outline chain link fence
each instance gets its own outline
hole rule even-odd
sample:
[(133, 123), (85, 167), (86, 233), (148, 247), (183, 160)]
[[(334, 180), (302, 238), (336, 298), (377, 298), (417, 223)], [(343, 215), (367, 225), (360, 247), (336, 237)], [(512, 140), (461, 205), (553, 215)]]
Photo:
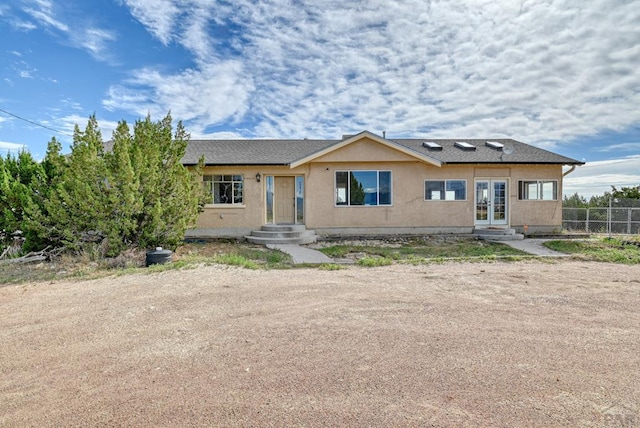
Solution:
[(571, 208), (563, 208), (563, 226), (564, 230), (571, 232), (602, 233), (603, 234), (640, 234), (640, 199), (612, 199), (609, 200), (609, 205), (605, 207)]

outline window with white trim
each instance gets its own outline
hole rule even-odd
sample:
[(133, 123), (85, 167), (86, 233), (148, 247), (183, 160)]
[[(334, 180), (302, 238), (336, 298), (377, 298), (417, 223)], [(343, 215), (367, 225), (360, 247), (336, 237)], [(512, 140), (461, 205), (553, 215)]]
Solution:
[(466, 180), (425, 180), (425, 200), (438, 200), (453, 201), (466, 200)]
[(335, 171), (335, 203), (339, 206), (388, 206), (392, 204), (392, 197), (391, 190), (392, 186), (391, 171), (363, 170), (358, 171)]
[(557, 180), (520, 180), (518, 188), (518, 199), (523, 200), (557, 200), (558, 186)]
[(213, 204), (232, 205), (243, 205), (243, 193), (244, 179), (242, 175), (203, 175), (203, 182), (206, 192), (211, 195), (211, 200)]

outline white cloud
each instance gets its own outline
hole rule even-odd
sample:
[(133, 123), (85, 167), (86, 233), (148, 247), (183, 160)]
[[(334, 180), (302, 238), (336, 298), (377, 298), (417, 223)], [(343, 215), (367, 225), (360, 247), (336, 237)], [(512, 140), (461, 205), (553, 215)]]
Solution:
[(607, 146), (602, 146), (599, 150), (602, 152), (640, 152), (640, 142), (631, 142), (627, 143), (614, 144)]
[[(55, 124), (59, 130), (69, 135), (73, 135), (76, 124), (80, 131), (85, 131), (89, 118), (88, 116), (83, 116), (75, 114), (60, 117), (55, 119)], [(97, 117), (98, 124), (103, 140), (106, 141), (110, 139), (113, 131), (117, 128), (117, 122), (104, 120)], [(52, 121), (43, 121), (44, 125), (53, 126)], [(71, 138), (61, 137), (56, 137), (66, 140), (71, 141)]]
[(27, 148), (27, 146), (23, 144), (15, 143), (0, 141), (0, 149), (1, 151), (14, 152), (18, 152)]
[(90, 28), (85, 28), (78, 32), (72, 35), (72, 39), (76, 45), (80, 46), (89, 52), (95, 59), (103, 61), (108, 61), (112, 58), (108, 53), (108, 43), (116, 40), (116, 35), (110, 31), (102, 29), (88, 27)]
[[(117, 38), (114, 32), (105, 29), (97, 28), (77, 20), (70, 26), (61, 19), (56, 11), (56, 6), (51, 1), (43, 0), (31, 0), (31, 7), (24, 7), (23, 11), (29, 15), (35, 20), (45, 26), (46, 28), (56, 30), (67, 38), (68, 42), (74, 46), (85, 50), (97, 60), (108, 62), (112, 59), (108, 52), (108, 43), (113, 41)], [(22, 21), (20, 29), (28, 31), (37, 28), (34, 24)]]
[(137, 19), (157, 38), (166, 46), (173, 38), (173, 31), (175, 23), (175, 19), (179, 14), (179, 9), (175, 2), (170, 0), (124, 0), (125, 3), (131, 10), (132, 15)]
[(238, 139), (244, 139), (243, 135), (240, 133), (228, 131), (222, 132), (205, 133), (199, 132), (190, 132), (191, 140), (202, 139), (219, 139), (223, 140)]
[(162, 43), (180, 43), (193, 54), (198, 68), (168, 75), (150, 69), (140, 70), (134, 79), (111, 87), (105, 106), (140, 114), (157, 109), (173, 111), (176, 118), (190, 120), (201, 131), (209, 125), (242, 120), (250, 123), (247, 136), (296, 137), (337, 137), (343, 133), (365, 129), (374, 131), (387, 130), (389, 135), (449, 137), (507, 136), (551, 148), (565, 141), (604, 130), (621, 130), (640, 121), (640, 73), (635, 72), (640, 61), (640, 10), (635, 3), (622, 0), (520, 2), (515, 3), (480, 0), (463, 0), (456, 2), (429, 2), (424, 0), (351, 2), (323, 0), (293, 5), (287, 0), (254, 1), (236, 0), (232, 8), (202, 0), (125, 0), (133, 15)]
[(12, 22), (11, 20), (11, 25), (15, 28), (21, 31), (30, 31), (36, 29), (37, 27), (36, 25), (30, 22), (21, 20), (13, 20)]
[(109, 98), (102, 103), (109, 110), (124, 110), (132, 112), (139, 116), (162, 117), (171, 111), (173, 118), (191, 122), (190, 130), (201, 134), (208, 125), (232, 120), (243, 116), (247, 107), (249, 94), (253, 89), (251, 80), (243, 76), (242, 65), (236, 61), (230, 61), (219, 64), (208, 65), (198, 70), (189, 70), (173, 75), (164, 75), (153, 69), (138, 70), (126, 86), (112, 86), (109, 90)]
[(30, 15), (39, 22), (63, 32), (69, 32), (69, 26), (55, 18), (52, 9), (52, 5), (48, 2), (38, 2), (42, 9), (26, 8), (23, 10)]
[(602, 161), (589, 162), (584, 165), (579, 167), (564, 178), (564, 186), (563, 193), (566, 195), (572, 195), (577, 193), (588, 198), (595, 195), (601, 195), (608, 191), (614, 186), (618, 189), (625, 187), (634, 187), (640, 185), (640, 155), (635, 155), (627, 157)]

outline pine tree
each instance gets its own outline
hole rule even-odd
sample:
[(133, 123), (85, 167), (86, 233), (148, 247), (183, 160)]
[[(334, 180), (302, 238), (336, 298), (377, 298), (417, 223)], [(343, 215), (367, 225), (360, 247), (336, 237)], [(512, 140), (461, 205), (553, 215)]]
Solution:
[(137, 218), (142, 209), (143, 203), (140, 185), (141, 178), (135, 171), (131, 156), (133, 139), (126, 121), (121, 121), (112, 135), (113, 149), (105, 154), (106, 163), (109, 171), (109, 180), (108, 193), (109, 207), (111, 211), (110, 216), (112, 222), (109, 232), (109, 240), (120, 249), (137, 244), (136, 235), (138, 228)]
[(201, 189), (193, 175), (181, 162), (187, 147), (189, 136), (180, 121), (173, 136), (172, 133), (172, 119), (169, 113), (163, 120), (154, 124), (148, 115), (145, 120), (136, 122), (134, 130), (134, 140), (132, 148), (132, 162), (139, 176), (143, 205), (138, 221), (138, 242), (141, 247), (151, 248), (157, 246), (176, 248), (183, 239), (187, 228), (195, 224), (199, 211), (201, 199)]
[(175, 249), (182, 241), (187, 228), (195, 224), (202, 202), (202, 189), (195, 177), (181, 162), (187, 146), (189, 136), (180, 122), (172, 136), (172, 120), (169, 114), (159, 122), (152, 122), (150, 117), (135, 123), (132, 136), (127, 122), (121, 121), (113, 134), (111, 150), (105, 151), (104, 146), (95, 116), (91, 116), (83, 133), (76, 127), (70, 156), (61, 156), (59, 143), (55, 139), (50, 142), (46, 157), (42, 164), (43, 185), (35, 186), (37, 196), (29, 208), (29, 222), (33, 244), (60, 246), (81, 251), (89, 246), (98, 247), (100, 255), (113, 256), (130, 247), (151, 248), (159, 246)]
[(29, 206), (33, 203), (35, 195), (34, 191), (44, 180), (45, 174), (42, 165), (35, 161), (27, 151), (21, 151), (16, 158), (8, 154), (5, 160), (0, 157), (0, 239), (4, 245), (10, 244), (15, 237), (24, 238), (27, 227), (25, 223)]
[(52, 226), (47, 210), (46, 205), (61, 179), (60, 176), (66, 165), (66, 157), (61, 154), (62, 147), (60, 143), (53, 137), (48, 144), (45, 157), (41, 164), (43, 176), (38, 180), (32, 180), (31, 187), (31, 192), (32, 198), (29, 204), (25, 206), (25, 218), (23, 224), (25, 239), (24, 247), (26, 251), (39, 250), (44, 248), (49, 245), (56, 245), (49, 239)]
[(110, 219), (108, 194), (109, 176), (103, 154), (104, 150), (101, 136), (95, 114), (89, 120), (84, 133), (76, 125), (70, 154), (63, 165), (57, 164), (53, 158), (51, 166), (62, 169), (52, 184), (53, 188), (44, 206), (47, 216), (47, 221), (50, 225), (48, 238), (53, 244), (79, 250), (84, 242), (101, 240), (109, 234)]

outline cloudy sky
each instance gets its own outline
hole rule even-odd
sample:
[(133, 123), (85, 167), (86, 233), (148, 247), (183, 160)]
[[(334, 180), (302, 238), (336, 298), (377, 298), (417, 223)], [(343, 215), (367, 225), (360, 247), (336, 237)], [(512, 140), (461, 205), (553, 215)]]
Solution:
[(514, 138), (588, 163), (566, 177), (565, 193), (601, 194), (612, 186), (640, 185), (640, 1), (636, 0), (400, 0), (226, 1), (204, 0), (15, 0), (0, 5), (0, 155), (25, 147), (39, 159), (53, 135), (68, 148), (74, 123), (84, 129), (88, 116), (95, 112), (106, 140), (119, 120), (131, 122), (148, 114), (156, 121), (170, 111), (175, 120), (182, 120), (193, 138), (335, 138), (364, 129), (392, 137)]

